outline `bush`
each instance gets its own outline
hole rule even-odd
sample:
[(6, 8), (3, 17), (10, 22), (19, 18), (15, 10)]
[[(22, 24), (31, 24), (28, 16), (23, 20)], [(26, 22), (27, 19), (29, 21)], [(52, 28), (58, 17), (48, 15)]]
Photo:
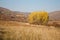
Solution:
[(46, 24), (48, 22), (49, 16), (48, 18), (48, 13), (44, 11), (39, 11), (41, 12), (31, 12), (31, 13), (28, 17), (28, 22), (34, 24)]

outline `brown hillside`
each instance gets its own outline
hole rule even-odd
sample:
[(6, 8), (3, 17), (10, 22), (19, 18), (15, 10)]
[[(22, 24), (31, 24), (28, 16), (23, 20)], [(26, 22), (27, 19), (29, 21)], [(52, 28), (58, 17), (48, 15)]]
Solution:
[(49, 15), (50, 20), (52, 20), (57, 21), (55, 20), (60, 21), (60, 11), (53, 11), (55, 12), (50, 12)]
[[(17, 21), (26, 22), (26, 14), (24, 12), (12, 11), (8, 9), (1, 7), (0, 8), (0, 20), (12, 21)], [(28, 13), (27, 12), (27, 14), (28, 14)]]

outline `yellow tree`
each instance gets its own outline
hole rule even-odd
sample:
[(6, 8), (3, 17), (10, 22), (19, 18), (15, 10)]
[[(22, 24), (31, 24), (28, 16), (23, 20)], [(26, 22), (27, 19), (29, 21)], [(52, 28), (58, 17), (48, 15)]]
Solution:
[(41, 12), (31, 12), (31, 13), (28, 17), (28, 22), (34, 24), (46, 24), (48, 22), (49, 16), (48, 18), (48, 13), (44, 11), (39, 11)]

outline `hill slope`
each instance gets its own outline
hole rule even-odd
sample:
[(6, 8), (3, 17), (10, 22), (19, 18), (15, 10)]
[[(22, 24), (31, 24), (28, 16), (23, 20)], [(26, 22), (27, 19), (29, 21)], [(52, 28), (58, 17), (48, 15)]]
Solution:
[(8, 9), (1, 7), (0, 8), (0, 20), (4, 20), (11, 21), (15, 21), (26, 22), (26, 17), (28, 13), (26, 12), (24, 12), (12, 11)]
[(53, 20), (60, 21), (60, 11), (53, 11), (55, 12), (50, 12), (49, 15), (50, 20)]

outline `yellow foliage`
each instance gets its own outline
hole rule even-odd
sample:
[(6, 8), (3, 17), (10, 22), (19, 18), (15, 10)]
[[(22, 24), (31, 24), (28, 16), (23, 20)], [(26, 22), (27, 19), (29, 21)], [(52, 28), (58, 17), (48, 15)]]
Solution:
[(44, 11), (39, 11), (41, 12), (31, 12), (31, 13), (28, 18), (28, 22), (30, 23), (37, 24), (46, 24), (48, 21), (48, 13)]

